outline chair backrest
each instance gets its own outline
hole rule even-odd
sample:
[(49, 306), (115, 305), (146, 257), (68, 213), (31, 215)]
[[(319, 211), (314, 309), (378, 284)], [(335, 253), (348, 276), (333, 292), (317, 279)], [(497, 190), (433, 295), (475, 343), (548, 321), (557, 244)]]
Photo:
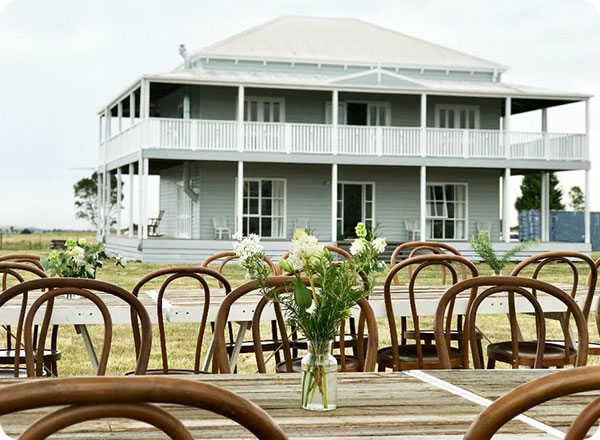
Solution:
[(218, 216), (220, 217), (214, 217), (212, 218), (213, 224), (214, 229), (225, 228), (227, 227), (227, 218), (222, 216)]
[[(423, 252), (438, 254), (451, 254), (459, 256), (463, 255), (455, 248), (445, 243), (430, 241), (412, 241), (401, 244), (394, 249), (390, 258), (390, 268), (396, 265), (398, 257), (401, 252), (410, 250), (409, 259)], [(446, 280), (446, 269), (442, 264), (442, 284), (445, 284)], [(462, 266), (461, 267), (462, 280), (467, 277), (466, 267)], [(408, 269), (408, 273), (409, 279), (412, 275), (412, 268), (409, 264)], [(395, 285), (401, 285), (397, 276), (393, 280)]]
[[(240, 257), (233, 251), (222, 251), (214, 254), (206, 258), (201, 264), (202, 267), (208, 268), (211, 263), (216, 263), (223, 258), (223, 261), (219, 263), (219, 265), (216, 271), (221, 274), (228, 263), (235, 260)], [(278, 267), (265, 255), (263, 258), (270, 268), (273, 275), (278, 274)], [(220, 284), (221, 288), (223, 286)]]
[(571, 297), (575, 298), (578, 290), (580, 277), (577, 267), (574, 263), (574, 259), (586, 264), (589, 269), (587, 280), (587, 285), (588, 289), (584, 303), (583, 312), (586, 319), (589, 315), (598, 278), (598, 271), (597, 267), (592, 259), (586, 255), (578, 252), (562, 251), (553, 251), (536, 254), (524, 260), (513, 269), (511, 275), (515, 276), (519, 276), (524, 269), (529, 266), (537, 263), (531, 278), (538, 279), (543, 268), (549, 264), (560, 263), (564, 264), (570, 268), (572, 276), (571, 293)]
[(417, 221), (413, 220), (404, 220), (405, 228), (408, 232), (418, 231), (418, 226)]
[[(150, 282), (155, 281), (159, 278), (168, 277), (162, 283), (158, 290), (157, 301), (157, 315), (163, 371), (166, 375), (169, 371), (167, 349), (167, 344), (165, 331), (163, 313), (163, 302), (165, 294), (171, 283), (179, 279), (192, 279), (197, 281), (202, 292), (203, 300), (203, 307), (197, 339), (194, 360), (194, 374), (200, 373), (200, 364), (202, 347), (208, 316), (210, 301), (210, 288), (205, 277), (211, 277), (224, 287), (226, 295), (231, 291), (231, 287), (228, 281), (221, 273), (209, 268), (196, 266), (174, 266), (155, 270), (145, 275), (137, 282), (132, 291), (132, 295), (139, 296), (140, 291)], [(133, 329), (137, 347), (139, 339), (139, 335), (136, 331), (139, 327), (134, 324)]]
[(253, 403), (234, 393), (211, 384), (171, 377), (151, 377), (97, 377), (61, 378), (15, 384), (5, 388), (6, 392), (0, 402), (0, 416), (27, 410), (59, 406), (63, 407), (47, 414), (30, 425), (20, 437), (39, 440), (44, 439), (65, 428), (86, 421), (109, 417), (130, 419), (150, 424), (165, 433), (169, 438), (177, 440), (191, 440), (195, 438), (179, 419), (165, 409), (155, 404), (162, 404), (166, 406), (181, 405), (211, 411), (234, 421), (262, 440), (286, 440), (286, 435), (267, 413)]
[(162, 219), (163, 215), (164, 217), (165, 210), (160, 210), (157, 218), (157, 223), (159, 223)]
[[(351, 254), (345, 250), (336, 246), (329, 245), (325, 245), (324, 248), (330, 251), (333, 254), (334, 260), (336, 256), (339, 259), (347, 260), (351, 260), (352, 258)], [(290, 251), (285, 252), (280, 258), (280, 260), (289, 258), (290, 254)], [(284, 275), (284, 271), (278, 262), (277, 266), (279, 275)]]
[[(520, 414), (543, 403), (560, 397), (578, 393), (596, 390), (600, 389), (600, 366), (591, 366), (583, 368), (567, 369), (535, 379), (514, 389), (498, 399), (482, 411), (469, 428), (463, 440), (489, 440), (505, 424)], [(581, 440), (598, 419), (600, 401), (596, 399), (574, 420), (564, 440)]]
[[(471, 262), (463, 257), (457, 255), (447, 254), (435, 254), (433, 255), (420, 255), (402, 261), (391, 268), (386, 278), (384, 286), (384, 298), (390, 334), (392, 351), (394, 366), (394, 370), (400, 370), (398, 332), (396, 326), (396, 319), (393, 308), (392, 289), (392, 281), (403, 268), (410, 268), (412, 264), (418, 266), (411, 275), (408, 287), (409, 298), (412, 318), (414, 323), (415, 339), (418, 368), (422, 368), (424, 364), (424, 360), (422, 350), (422, 342), (420, 337), (419, 312), (417, 308), (415, 290), (416, 282), (420, 273), (429, 266), (440, 266), (450, 272), (453, 285), (459, 282), (457, 271), (451, 263), (458, 263), (463, 269), (468, 268), (472, 277), (478, 277), (478, 272), (476, 266)], [(449, 346), (450, 342), (450, 336), (451, 324), (453, 313), (453, 302), (449, 307), (447, 312), (448, 316), (448, 321), (446, 331), (447, 341), (443, 344)], [(463, 364), (466, 368), (468, 364), (468, 358), (465, 354), (463, 358)]]
[[(467, 290), (471, 291), (470, 302), (467, 312), (463, 342), (466, 351), (467, 343), (470, 342), (475, 368), (482, 368), (477, 341), (476, 328), (476, 322), (478, 307), (489, 297), (498, 293), (508, 293), (508, 311), (513, 357), (517, 362), (519, 354), (518, 344), (519, 338), (516, 316), (515, 294), (524, 297), (533, 309), (536, 317), (536, 330), (538, 343), (536, 353), (535, 366), (541, 368), (545, 342), (545, 330), (544, 311), (533, 291), (539, 291), (555, 298), (563, 303), (567, 311), (572, 314), (577, 327), (578, 339), (578, 348), (575, 366), (582, 366), (586, 365), (589, 337), (585, 317), (576, 302), (560, 288), (536, 279), (512, 276), (488, 276), (467, 279), (449, 288), (439, 300), (434, 319), (434, 329), (436, 344), (444, 340), (447, 323), (446, 311), (453, 303), (458, 295)], [(450, 368), (450, 359), (448, 346), (443, 345), (438, 352), (443, 368)], [(569, 363), (568, 336), (565, 331), (565, 362)], [(487, 288), (480, 293), (479, 288)], [(519, 367), (516, 361), (513, 367)]]
[[(235, 301), (248, 294), (256, 291), (261, 287), (257, 281), (250, 281), (232, 291), (224, 300), (219, 309), (215, 325), (215, 352), (213, 366), (213, 371), (227, 374), (231, 373), (225, 342), (224, 331), (229, 315), (230, 310)], [(361, 311), (361, 316), (366, 322), (368, 333), (368, 338), (366, 354), (361, 362), (364, 351), (364, 327), (359, 326), (357, 348), (359, 359), (359, 369), (363, 371), (374, 371), (376, 361), (378, 340), (377, 324), (374, 313), (367, 300), (363, 299), (357, 303)], [(260, 324), (265, 307), (271, 302), (263, 296), (255, 309), (252, 324), (252, 332), (254, 348), (257, 364), (257, 372), (266, 374), (266, 368), (262, 349), (260, 331)], [(287, 371), (292, 372), (292, 362), (291, 346), (285, 325), (285, 320), (280, 305), (276, 302), (272, 303), (276, 320), (278, 324), (281, 336), (281, 347)], [(269, 278), (267, 288), (290, 288), (297, 279), (293, 276), (278, 276)], [(343, 362), (343, 350), (343, 344), (340, 348), (340, 356)], [(309, 279), (304, 279), (305, 284), (309, 285)], [(343, 337), (339, 337), (342, 343)]]
[[(25, 263), (33, 266), (37, 268), (42, 271), (45, 271), (40, 261), (40, 257), (38, 254), (28, 253), (11, 253), (1, 256), (0, 257), (0, 262), (8, 262)], [(7, 288), (7, 282), (8, 274), (4, 273), (2, 277), (1, 289), (4, 290)]]
[(296, 218), (294, 222), (294, 230), (306, 230), (308, 227), (309, 219), (307, 218)]
[[(43, 361), (41, 356), (37, 360), (37, 364), (34, 358), (34, 349), (39, 353), (43, 353), (47, 333), (55, 297), (72, 294), (84, 297), (89, 300), (100, 310), (104, 323), (104, 339), (97, 374), (104, 375), (106, 370), (112, 337), (112, 320), (108, 308), (100, 296), (96, 292), (119, 298), (127, 303), (135, 312), (140, 319), (141, 327), (141, 339), (135, 374), (144, 374), (147, 368), (151, 346), (151, 325), (149, 316), (143, 305), (134, 295), (122, 288), (112, 284), (96, 280), (73, 278), (43, 278), (23, 282), (7, 289), (0, 296), (0, 307), (15, 297), (34, 291), (43, 291), (30, 307), (25, 320), (23, 330), (27, 373), (28, 377), (42, 374)], [(32, 329), (36, 313), (45, 303), (46, 311), (39, 335), (37, 348), (33, 348)], [(15, 372), (19, 369), (18, 356), (15, 365)]]

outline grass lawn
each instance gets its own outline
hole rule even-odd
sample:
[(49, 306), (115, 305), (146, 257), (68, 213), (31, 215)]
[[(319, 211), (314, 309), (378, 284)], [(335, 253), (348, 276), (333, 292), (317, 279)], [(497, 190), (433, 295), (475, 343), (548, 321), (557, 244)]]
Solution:
[[(166, 325), (169, 366), (175, 368), (192, 368), (197, 332), (197, 324), (172, 324), (167, 322)], [(93, 374), (80, 336), (69, 326), (61, 326), (59, 334), (59, 347), (62, 352), (62, 358), (58, 365), (60, 376)], [(51, 233), (33, 234), (26, 236), (14, 234), (3, 234), (3, 244), (0, 255), (17, 251), (36, 251), (40, 253), (46, 253), (51, 239), (75, 237), (84, 237), (90, 241), (94, 241), (95, 233), (91, 232), (82, 233)], [(134, 353), (130, 327), (126, 325), (116, 325), (113, 330), (112, 348), (107, 373), (117, 375), (132, 369), (134, 365)], [(133, 261), (127, 263), (125, 268), (120, 268), (108, 261), (98, 272), (98, 279), (116, 284), (130, 291), (141, 276), (165, 265), (144, 263)], [(508, 320), (505, 315), (482, 315), (478, 320), (478, 326), (491, 341), (502, 341), (510, 339)], [(550, 282), (572, 282), (567, 265), (555, 265), (548, 271), (543, 279)], [(158, 327), (153, 327), (153, 347), (149, 368), (161, 368), (160, 351), (158, 340)], [(535, 339), (535, 324), (532, 316), (520, 316), (520, 324), (525, 338)], [(226, 268), (225, 274), (235, 287), (245, 281), (244, 272), (238, 267), (231, 265)], [(240, 372), (255, 372), (255, 365), (253, 355), (241, 355), (239, 368)], [(389, 345), (389, 332), (386, 318), (380, 318), (379, 322), (380, 338), (379, 347)], [(98, 353), (102, 345), (102, 326), (88, 326)], [(420, 283), (425, 284), (439, 284), (439, 270), (432, 269), (425, 272)], [(557, 322), (547, 320), (549, 338), (561, 338), (561, 332)], [(590, 319), (590, 340), (600, 341), (594, 319)], [(173, 288), (192, 288), (197, 287), (190, 281), (181, 280), (173, 284)], [(485, 265), (478, 264), (477, 268), (481, 275), (491, 274), (491, 270)], [(431, 329), (431, 319), (423, 319), (420, 324), (422, 329)], [(385, 273), (378, 275), (377, 283), (383, 284)], [(588, 363), (594, 364), (600, 363), (596, 357), (591, 357)], [(407, 276), (405, 272), (401, 276), (401, 282), (407, 283)], [(160, 282), (150, 283), (149, 288), (157, 288)], [(41, 243), (41, 248), (30, 247), (30, 244)], [(208, 346), (208, 337), (205, 335), (204, 348)], [(503, 272), (508, 274), (514, 265), (512, 265)], [(580, 278), (580, 283), (585, 283), (585, 276)], [(595, 252), (594, 259), (599, 258), (600, 254)]]

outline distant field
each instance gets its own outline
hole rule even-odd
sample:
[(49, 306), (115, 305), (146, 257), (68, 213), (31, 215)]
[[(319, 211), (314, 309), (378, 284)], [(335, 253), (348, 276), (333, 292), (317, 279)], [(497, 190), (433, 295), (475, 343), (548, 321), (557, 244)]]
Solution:
[[(192, 368), (193, 358), (197, 329), (196, 324), (176, 324), (166, 323), (169, 366), (173, 368)], [(64, 354), (58, 366), (60, 375), (80, 375), (92, 373), (81, 338), (71, 326), (61, 326), (59, 334), (59, 347)], [(4, 235), (2, 248), (0, 254), (18, 251), (33, 251), (37, 253), (48, 253), (51, 239), (85, 238), (92, 243), (95, 239), (95, 232), (63, 233), (19, 234)], [(134, 364), (133, 346), (130, 327), (126, 325), (117, 325), (113, 330), (113, 343), (108, 368), (108, 374), (120, 374), (133, 368)], [(123, 268), (116, 267), (112, 262), (106, 262), (105, 267), (98, 271), (98, 279), (119, 285), (128, 290), (132, 289), (138, 279), (148, 272), (168, 265), (143, 263), (136, 261), (131, 261)], [(478, 322), (478, 327), (493, 341), (508, 340), (510, 333), (507, 317), (503, 315), (484, 315)], [(552, 282), (571, 282), (567, 265), (556, 265), (550, 272), (545, 279)], [(157, 368), (161, 367), (158, 328), (153, 326), (153, 346), (150, 364), (150, 368)], [(243, 270), (236, 266), (227, 266), (225, 274), (235, 287), (246, 281)], [(524, 316), (519, 324), (526, 338), (535, 337), (535, 325), (532, 317)], [(379, 320), (380, 340), (380, 348), (390, 343), (387, 320), (383, 318)], [(255, 372), (255, 361), (251, 355), (243, 355), (240, 360), (240, 372)], [(102, 344), (102, 326), (88, 326), (98, 352)], [(426, 269), (421, 283), (439, 283), (438, 272)], [(560, 337), (560, 329), (556, 322), (548, 322), (548, 332), (551, 337)], [(590, 340), (600, 341), (593, 317), (590, 317)], [(174, 288), (196, 288), (195, 284), (188, 281), (177, 281)], [(481, 275), (491, 274), (490, 268), (483, 264), (476, 264)], [(423, 318), (421, 324), (421, 328), (431, 328), (431, 319)], [(600, 363), (599, 357), (591, 357), (589, 363), (594, 364)], [(378, 275), (377, 283), (381, 284), (385, 278), (385, 273)], [(204, 338), (204, 353), (208, 345), (208, 337)], [(158, 283), (152, 283), (148, 287), (152, 289), (158, 288)], [(405, 273), (401, 277), (402, 282), (407, 283), (407, 277)], [(508, 274), (514, 265), (510, 265), (504, 272)], [(600, 257), (600, 253), (596, 252), (593, 256), (595, 260)], [(580, 282), (585, 283), (585, 277), (581, 277)], [(4, 341), (4, 336), (0, 334), (0, 339)]]

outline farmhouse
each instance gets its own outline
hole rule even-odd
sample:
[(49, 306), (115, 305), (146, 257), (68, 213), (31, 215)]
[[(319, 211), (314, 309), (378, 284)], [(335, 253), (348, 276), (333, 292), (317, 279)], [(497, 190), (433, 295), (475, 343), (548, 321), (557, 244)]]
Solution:
[[(586, 170), (586, 201), (589, 197), (589, 95), (504, 83), (505, 66), (358, 20), (306, 17), (282, 17), (253, 28), (194, 53), (180, 47), (184, 62), (172, 72), (142, 75), (100, 110), (100, 199), (108, 199), (110, 174), (140, 176), (139, 192), (129, 185), (129, 200), (139, 199), (140, 228), (122, 223), (119, 212), (116, 231), (104, 225), (97, 231), (108, 247), (126, 257), (155, 262), (198, 262), (218, 250), (231, 250), (230, 236), (236, 231), (261, 235), (268, 255), (279, 257), (287, 248), (294, 229), (309, 227), (323, 242), (340, 244), (353, 236), (355, 223), (378, 224), (390, 243), (417, 239), (449, 242), (462, 251), (469, 250), (468, 237), (484, 230), (502, 251), (510, 240), (508, 176), (540, 172), (542, 176), (542, 242), (530, 251), (566, 249), (589, 252), (589, 207), (586, 207), (585, 243), (549, 243), (549, 171)], [(569, 134), (548, 132), (547, 111), (552, 107), (582, 101), (586, 102), (586, 133)], [(511, 115), (541, 110), (541, 126), (538, 132), (511, 131)], [(160, 214), (147, 212), (148, 175), (160, 176)]]

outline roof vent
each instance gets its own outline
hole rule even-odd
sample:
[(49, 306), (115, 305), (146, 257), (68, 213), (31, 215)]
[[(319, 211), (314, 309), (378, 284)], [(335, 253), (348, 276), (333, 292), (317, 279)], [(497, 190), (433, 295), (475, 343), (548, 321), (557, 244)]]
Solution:
[(184, 65), (185, 69), (190, 69), (191, 67), (191, 62), (185, 44), (180, 44), (179, 49), (179, 54), (183, 57), (184, 61)]

